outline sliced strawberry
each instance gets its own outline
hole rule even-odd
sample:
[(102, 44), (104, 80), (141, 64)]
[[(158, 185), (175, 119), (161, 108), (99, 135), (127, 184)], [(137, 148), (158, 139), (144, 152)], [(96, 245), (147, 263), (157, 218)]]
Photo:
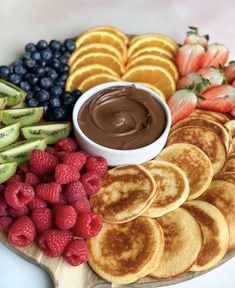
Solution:
[(196, 72), (191, 72), (184, 76), (179, 79), (176, 86), (177, 90), (186, 88), (191, 87), (193, 87), (202, 82), (203, 82), (203, 79), (201, 75), (200, 75)]
[(217, 100), (227, 98), (229, 98), (235, 101), (235, 88), (230, 85), (222, 84), (223, 85), (218, 85), (214, 87), (213, 87), (207, 91), (200, 94), (202, 96), (207, 100), (211, 100), (215, 99)]
[(235, 108), (233, 108), (230, 112), (230, 113), (234, 118), (235, 116)]
[(197, 71), (197, 73), (201, 75), (209, 81), (210, 85), (207, 86), (205, 90), (205, 91), (208, 90), (214, 86), (216, 86), (222, 84), (224, 81), (224, 74), (222, 70), (215, 67), (211, 67), (207, 68), (202, 68)]
[(233, 87), (235, 87), (235, 80), (234, 80), (231, 85)]
[(213, 66), (219, 68), (219, 67), (224, 65), (226, 62), (228, 58), (229, 52), (227, 48), (223, 45), (221, 44), (215, 43), (213, 44), (212, 44), (207, 47), (207, 51), (204, 57), (202, 64), (202, 68), (207, 68), (211, 66)]
[(200, 68), (202, 67), (202, 62), (205, 57), (205, 49), (202, 45), (198, 44), (193, 44), (191, 45), (185, 45), (179, 48), (177, 52), (175, 61), (179, 71), (180, 75), (183, 76), (191, 72), (196, 71)]
[(209, 35), (204, 35), (202, 36), (198, 35), (198, 29), (195, 27), (190, 26), (189, 25), (190, 31), (187, 32), (187, 36), (184, 42), (184, 45), (189, 44), (201, 44), (201, 45), (206, 47), (208, 45)]
[(230, 83), (234, 82), (235, 78), (235, 61), (231, 61), (228, 66), (224, 68), (224, 72), (227, 83), (230, 84)]
[(233, 108), (235, 104), (235, 102), (228, 98), (223, 98), (225, 99), (219, 99), (207, 100), (203, 100), (199, 101), (198, 108), (208, 110), (220, 112), (230, 112)]

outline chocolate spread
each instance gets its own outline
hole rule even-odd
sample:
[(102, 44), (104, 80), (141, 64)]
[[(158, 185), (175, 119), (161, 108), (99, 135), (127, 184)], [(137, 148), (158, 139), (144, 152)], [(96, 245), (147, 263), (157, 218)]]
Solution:
[(83, 104), (78, 116), (78, 124), (85, 135), (98, 144), (109, 148), (125, 150), (140, 148), (150, 144), (160, 137), (164, 130), (166, 123), (166, 116), (161, 104), (146, 91), (138, 89), (133, 85), (129, 87), (123, 86), (115, 86), (107, 88), (97, 93)]

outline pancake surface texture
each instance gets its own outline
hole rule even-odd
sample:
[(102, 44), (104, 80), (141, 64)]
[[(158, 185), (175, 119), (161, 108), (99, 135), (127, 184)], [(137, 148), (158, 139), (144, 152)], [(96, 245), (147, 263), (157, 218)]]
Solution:
[(229, 251), (235, 248), (235, 185), (231, 183), (225, 181), (219, 180), (214, 180), (209, 187), (203, 194), (200, 198), (200, 200), (203, 200), (208, 202), (212, 204), (217, 207), (224, 216), (227, 222), (230, 236), (228, 250)]
[(106, 222), (113, 223), (123, 223), (131, 220), (137, 217), (145, 211), (152, 203), (157, 194), (156, 183), (154, 179), (148, 171), (141, 166), (137, 165), (127, 165), (125, 166), (119, 166), (108, 171), (102, 180), (103, 185), (98, 193), (90, 197), (90, 201), (93, 211), (101, 215)]
[(196, 260), (200, 251), (202, 243), (202, 236), (200, 227), (198, 223), (194, 217), (186, 210), (182, 208), (177, 208), (177, 209), (161, 217), (156, 220), (161, 226), (163, 230), (165, 241), (165, 246), (163, 254), (160, 263), (159, 267), (154, 270), (150, 275), (151, 276), (159, 278), (167, 278), (174, 277), (183, 273), (189, 270)]
[(114, 224), (104, 223), (103, 229), (101, 231), (97, 236), (88, 240), (87, 245), (88, 243), (89, 256), (88, 261), (90, 265), (97, 274), (108, 281), (119, 284), (126, 284), (131, 283), (145, 276), (158, 267), (164, 248), (164, 238), (162, 230), (159, 224), (157, 224), (155, 220), (144, 217), (139, 217), (130, 222), (121, 224)]
[(194, 145), (183, 143), (174, 144), (169, 146), (162, 150), (160, 154), (154, 159), (159, 160), (168, 161), (173, 163), (182, 169), (185, 173), (188, 179), (190, 188), (188, 200), (192, 200), (200, 196), (207, 188), (210, 184), (213, 176), (213, 172), (211, 163), (209, 159), (205, 153)]
[(187, 143), (192, 144), (196, 146), (202, 150), (209, 158), (212, 164), (213, 168), (214, 175), (216, 175), (223, 167), (225, 163), (227, 155), (226, 147), (218, 135), (211, 129), (206, 127), (192, 126), (187, 126), (178, 129), (172, 132), (168, 138), (167, 145), (170, 145), (176, 143)]
[(199, 254), (197, 260), (194, 265), (189, 269), (192, 271), (200, 271), (208, 269), (219, 263), (225, 255), (227, 251), (229, 240), (229, 233), (227, 223), (224, 217), (220, 211), (216, 207), (211, 204), (207, 202), (195, 200), (191, 202), (187, 202), (182, 206), (186, 209), (195, 217), (199, 224), (201, 228), (203, 237), (203, 244)]
[(224, 125), (229, 131), (232, 137), (234, 137), (235, 135), (235, 119), (229, 121), (225, 123), (224, 124)]
[(223, 114), (218, 112), (204, 110), (198, 109), (194, 110), (190, 115), (190, 116), (197, 117), (202, 117), (202, 118), (214, 121), (220, 124), (224, 124), (225, 122), (229, 121), (229, 118)]
[(166, 161), (159, 161), (154, 160), (147, 162), (143, 165), (151, 174), (154, 178), (156, 182), (158, 194), (157, 196), (151, 205), (142, 215), (143, 216), (151, 217), (152, 218), (159, 217), (177, 208), (185, 202), (188, 197), (189, 193), (189, 185), (188, 180), (184, 172), (176, 165)]
[(223, 168), (223, 171), (226, 172), (235, 172), (235, 153), (231, 153), (233, 154), (230, 154)]
[(214, 180), (221, 180), (225, 181), (230, 182), (233, 184), (235, 184), (235, 172), (222, 172), (220, 173), (214, 177)]

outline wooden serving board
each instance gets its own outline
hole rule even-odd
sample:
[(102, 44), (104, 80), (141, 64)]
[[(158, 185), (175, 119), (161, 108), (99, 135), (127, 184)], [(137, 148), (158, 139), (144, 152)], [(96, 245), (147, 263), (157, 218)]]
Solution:
[(152, 288), (179, 283), (197, 277), (210, 271), (221, 265), (226, 262), (230, 259), (235, 256), (235, 250), (228, 253), (220, 263), (216, 266), (206, 271), (200, 272), (191, 272), (185, 273), (175, 278), (166, 280), (159, 280), (148, 277), (141, 279), (133, 284), (123, 285), (112, 284), (100, 278), (96, 273), (92, 271), (88, 264), (85, 264), (75, 267), (72, 266), (65, 261), (64, 261), (62, 257), (52, 258), (48, 257), (38, 248), (36, 244), (32, 244), (24, 248), (15, 247), (9, 244), (6, 237), (0, 232), (0, 241), (5, 245), (22, 257), (46, 271), (52, 279), (55, 288), (116, 288), (120, 287), (125, 288)]

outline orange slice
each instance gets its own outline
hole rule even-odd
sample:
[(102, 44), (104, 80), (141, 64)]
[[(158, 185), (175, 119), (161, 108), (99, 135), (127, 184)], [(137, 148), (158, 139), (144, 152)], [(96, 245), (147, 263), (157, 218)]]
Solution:
[(84, 92), (93, 87), (103, 83), (116, 81), (120, 81), (120, 78), (117, 77), (109, 74), (103, 73), (101, 74), (99, 74), (91, 76), (82, 81), (78, 88), (79, 89)]
[(146, 47), (137, 51), (128, 58), (128, 62), (130, 62), (136, 58), (140, 56), (147, 55), (152, 55), (159, 56), (163, 57), (167, 59), (173, 60), (173, 55), (168, 51), (159, 47)]
[(79, 48), (89, 44), (100, 43), (107, 44), (115, 47), (120, 51), (126, 61), (127, 53), (127, 48), (123, 41), (115, 35), (109, 32), (99, 31), (94, 31), (92, 32), (88, 32), (83, 34), (79, 37), (76, 40), (76, 47)]
[(129, 42), (129, 38), (121, 31), (115, 27), (111, 26), (98, 26), (93, 28), (92, 28), (84, 32), (85, 33), (87, 33), (95, 31), (103, 31), (111, 33), (115, 35), (122, 40), (125, 44), (126, 46)]
[(166, 99), (162, 91), (158, 88), (148, 83), (138, 82), (135, 83), (145, 86), (150, 89), (157, 93), (159, 95), (165, 100), (166, 100)]
[(118, 74), (114, 71), (108, 67), (102, 65), (96, 64), (92, 65), (88, 65), (75, 70), (73, 73), (71, 73), (67, 79), (65, 89), (67, 91), (72, 91), (78, 87), (83, 80), (93, 75), (101, 73), (109, 74), (113, 76), (118, 77)]
[(159, 66), (165, 68), (173, 77), (175, 81), (177, 81), (179, 77), (178, 71), (176, 66), (172, 61), (167, 59), (160, 56), (147, 55), (143, 55), (136, 58), (129, 63), (126, 68), (128, 70), (134, 67), (142, 65), (146, 65)]
[(70, 67), (73, 62), (74, 62), (80, 57), (86, 54), (95, 52), (96, 53), (100, 53), (98, 52), (105, 53), (115, 56), (119, 61), (124, 62), (123, 56), (122, 55), (118, 49), (116, 47), (106, 44), (94, 43), (96, 44), (92, 44), (84, 46), (80, 48), (75, 49), (71, 55), (70, 56), (67, 63)]
[(144, 66), (140, 66), (134, 67), (127, 71), (123, 76), (123, 80), (131, 82), (142, 82), (151, 84), (161, 90), (166, 98), (167, 100), (175, 91), (175, 83), (174, 79), (171, 75), (165, 68), (157, 66), (143, 65)]

